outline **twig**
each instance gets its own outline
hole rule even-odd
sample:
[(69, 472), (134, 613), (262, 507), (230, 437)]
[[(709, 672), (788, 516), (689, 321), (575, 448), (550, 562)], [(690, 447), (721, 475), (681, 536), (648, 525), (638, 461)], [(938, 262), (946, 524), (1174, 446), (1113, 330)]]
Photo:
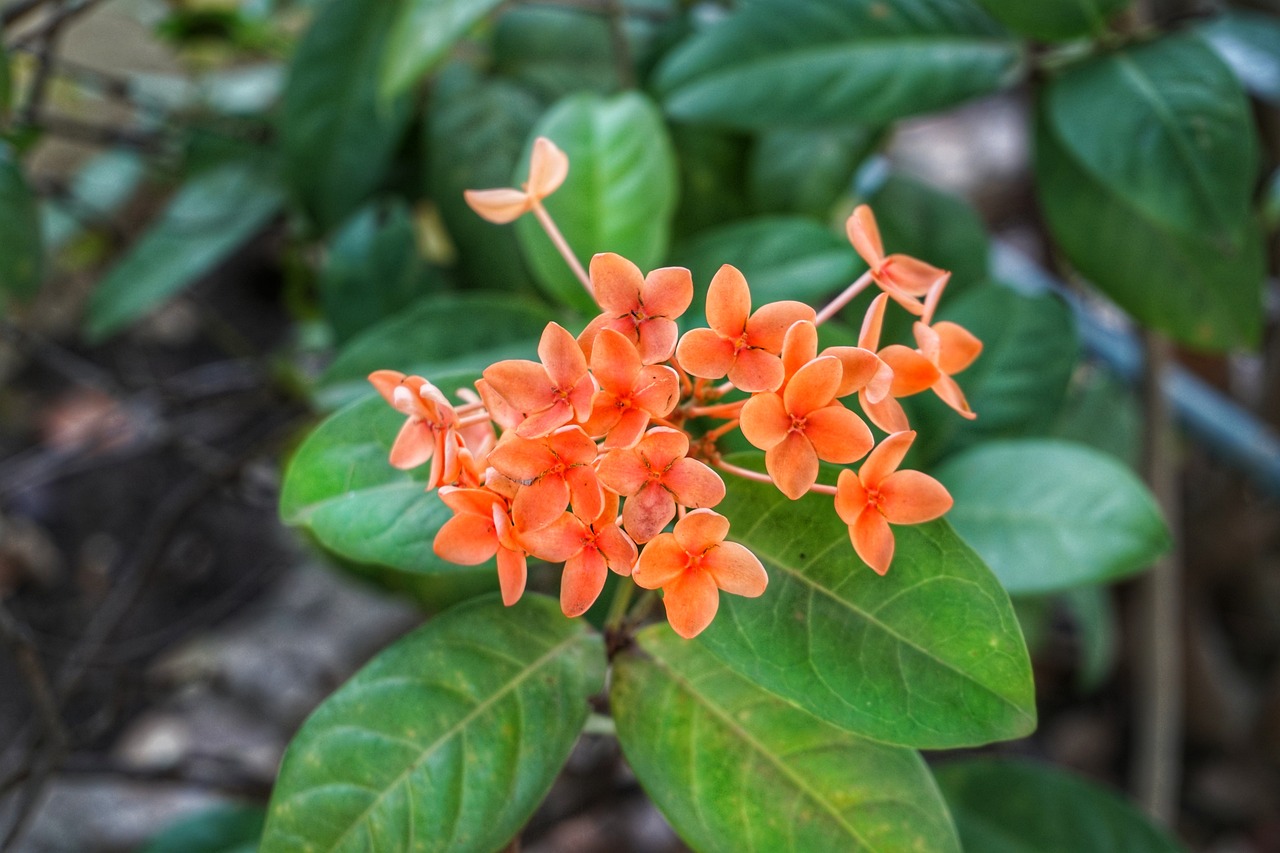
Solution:
[[(24, 121), (25, 125), (50, 135), (102, 147), (124, 147), (133, 148), (145, 153), (157, 153), (163, 150), (164, 137), (158, 132), (146, 132), (132, 128), (86, 122), (61, 116), (41, 115), (29, 109)], [(34, 101), (27, 106), (32, 107)]]

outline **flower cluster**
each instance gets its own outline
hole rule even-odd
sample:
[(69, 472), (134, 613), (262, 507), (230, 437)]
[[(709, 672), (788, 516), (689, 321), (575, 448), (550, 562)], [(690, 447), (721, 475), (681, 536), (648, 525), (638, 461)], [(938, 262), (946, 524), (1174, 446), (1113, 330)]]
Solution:
[[(383, 369), (369, 379), (387, 401), (408, 417), (389, 455), (392, 466), (410, 468), (430, 463), (427, 483), (455, 514), (434, 538), (434, 552), (452, 562), (473, 566), (496, 556), (503, 601), (514, 604), (525, 587), (528, 557), (562, 565), (561, 606), (567, 616), (581, 615), (597, 600), (610, 570), (646, 589), (661, 589), (670, 625), (683, 637), (697, 636), (717, 613), (719, 591), (753, 597), (764, 592), (768, 579), (760, 560), (741, 544), (725, 540), (731, 523), (712, 509), (726, 496), (722, 473), (770, 482), (792, 500), (813, 492), (831, 496), (859, 557), (879, 575), (889, 570), (895, 548), (890, 524), (913, 524), (937, 518), (951, 507), (951, 498), (940, 483), (923, 473), (898, 468), (915, 437), (898, 399), (930, 389), (965, 418), (974, 416), (953, 377), (976, 359), (982, 344), (957, 324), (932, 320), (949, 274), (912, 257), (885, 254), (873, 214), (863, 205), (848, 220), (849, 239), (870, 269), (820, 312), (800, 302), (778, 301), (752, 309), (750, 288), (740, 271), (726, 263), (711, 280), (706, 301), (707, 326), (679, 334), (677, 322), (694, 300), (691, 272), (674, 266), (645, 273), (619, 254), (599, 253), (579, 276), (602, 310), (578, 336), (554, 322), (545, 327), (536, 361), (508, 360), (496, 363), (454, 403), (426, 379)], [(570, 255), (540, 201), (564, 181), (569, 161), (548, 139), (536, 141), (526, 188), (469, 192), (468, 202), (492, 221), (509, 221), (528, 211), (538, 216), (554, 242)], [(818, 349), (818, 326), (873, 283), (882, 291), (870, 304), (857, 345)], [(722, 459), (716, 442), (735, 428), (765, 454), (765, 474)], [(914, 315), (915, 347), (879, 344), (888, 301), (892, 300)], [(818, 482), (820, 461), (848, 465), (866, 457), (858, 472), (843, 470), (834, 486)], [(877, 445), (864, 417), (888, 435)], [(855, 396), (862, 414), (845, 406)]]

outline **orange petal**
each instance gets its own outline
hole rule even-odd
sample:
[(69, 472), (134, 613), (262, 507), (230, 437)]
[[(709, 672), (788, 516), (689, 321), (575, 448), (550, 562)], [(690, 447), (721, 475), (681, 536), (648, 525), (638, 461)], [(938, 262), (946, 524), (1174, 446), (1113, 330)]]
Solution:
[(831, 463), (848, 464), (860, 459), (872, 449), (874, 441), (870, 431), (859, 415), (837, 404), (813, 411), (806, 418), (805, 434), (820, 459)]
[(596, 542), (598, 548), (605, 558), (611, 570), (622, 576), (627, 576), (631, 575), (636, 565), (638, 557), (638, 549), (633, 541), (615, 525), (609, 524), (599, 531)]
[(540, 476), (557, 462), (556, 457), (545, 441), (522, 438), (513, 434), (506, 434), (490, 454), (489, 463), (506, 477), (516, 480), (531, 480)]
[(516, 603), (523, 593), (527, 578), (527, 561), (523, 553), (505, 548), (499, 548), (497, 555), (497, 568), (501, 592), (504, 604), (510, 606)]
[(550, 562), (563, 562), (583, 550), (587, 530), (582, 521), (570, 513), (562, 513), (556, 520), (541, 529), (525, 531), (521, 535), (521, 541), (532, 555), (542, 560)]
[(389, 459), (391, 466), (405, 471), (423, 464), (432, 458), (436, 445), (435, 434), (428, 424), (415, 418), (409, 418), (402, 427), (390, 450)]
[(498, 548), (498, 542), (491, 518), (468, 514), (460, 514), (442, 524), (435, 537), (432, 545), (434, 553), (442, 559), (461, 565), (478, 565), (493, 557)]
[(530, 415), (514, 428), (517, 435), (527, 438), (538, 438), (548, 435), (559, 428), (568, 424), (574, 419), (575, 411), (568, 401), (559, 398), (547, 408)]
[(568, 390), (577, 385), (588, 370), (586, 359), (574, 336), (561, 326), (555, 323), (549, 323), (542, 334), (538, 349), (539, 356), (553, 387)]
[(736, 339), (741, 336), (747, 324), (751, 305), (750, 292), (746, 281), (741, 272), (731, 265), (725, 264), (715, 274), (709, 286), (706, 307), (706, 314), (709, 327), (726, 338)]
[(636, 543), (644, 543), (656, 537), (676, 514), (675, 500), (669, 492), (656, 482), (651, 482), (626, 499), (623, 510), (623, 522), (625, 530)]
[(655, 427), (648, 432), (638, 445), (638, 450), (648, 462), (649, 467), (657, 472), (670, 466), (674, 461), (687, 455), (689, 450), (689, 436), (682, 431), (665, 427)]
[(880, 483), (881, 510), (888, 521), (895, 524), (917, 524), (935, 519), (945, 514), (953, 504), (953, 499), (943, 485), (929, 475), (913, 470), (901, 470), (890, 475)]
[(608, 571), (605, 560), (595, 548), (588, 548), (567, 560), (561, 580), (560, 599), (563, 614), (569, 617), (576, 617), (586, 612), (593, 605), (603, 588)]
[(468, 205), (481, 217), (496, 224), (505, 224), (514, 221), (532, 208), (531, 199), (527, 193), (513, 189), (503, 188), (501, 189), (473, 190), (464, 190), (464, 197)]
[(887, 396), (877, 402), (871, 402), (868, 391), (859, 392), (859, 401), (864, 413), (871, 422), (886, 433), (902, 432), (911, 429), (904, 410), (900, 403), (891, 396)]
[(639, 557), (631, 576), (637, 585), (646, 589), (658, 589), (671, 582), (685, 570), (688, 556), (672, 534), (661, 534), (646, 544), (639, 553)]
[(512, 512), (516, 525), (521, 532), (537, 530), (551, 524), (562, 515), (570, 503), (570, 489), (563, 476), (550, 475), (538, 479), (529, 485), (523, 486), (517, 494), (512, 505)]
[(796, 323), (802, 321), (815, 322), (816, 314), (813, 308), (807, 304), (795, 301), (784, 300), (763, 305), (751, 316), (746, 325), (747, 341), (750, 346), (757, 347), (776, 355), (781, 353), (787, 331)]
[(594, 341), (591, 362), (591, 370), (601, 388), (616, 396), (625, 396), (630, 394), (642, 367), (640, 356), (632, 342), (623, 335), (612, 329), (606, 328), (601, 330)]
[(644, 410), (654, 417), (664, 417), (672, 411), (679, 400), (679, 381), (677, 375), (673, 369), (664, 365), (651, 365), (642, 369), (640, 376), (634, 388), (633, 397), (634, 405)]
[(539, 364), (528, 360), (501, 360), (482, 371), (489, 390), (497, 393), (513, 408), (522, 413), (541, 411), (556, 401), (546, 369)]
[(882, 239), (873, 213), (867, 205), (858, 205), (846, 223), (846, 232), (851, 243), (857, 252), (870, 267), (876, 268), (884, 258)]
[(439, 494), (442, 501), (452, 510), (456, 513), (466, 513), (491, 518), (494, 505), (501, 502), (500, 497), (497, 493), (487, 488), (465, 488), (445, 487), (440, 489)]
[(780, 358), (762, 349), (747, 348), (738, 351), (728, 371), (728, 377), (731, 383), (740, 390), (752, 393), (777, 390), (781, 385), (784, 378), (784, 370)]
[(880, 370), (884, 368), (883, 363), (874, 352), (859, 347), (840, 346), (824, 348), (821, 355), (838, 358), (842, 366), (841, 380), (835, 396), (843, 397), (861, 390), (874, 380)]
[(802, 433), (792, 432), (784, 440), (766, 453), (766, 467), (769, 474), (781, 492), (792, 500), (801, 498), (816, 481), (819, 470), (819, 460), (810, 441)]
[(636, 329), (638, 340), (637, 347), (644, 364), (656, 364), (668, 360), (675, 351), (679, 330), (675, 321), (664, 317), (652, 317), (637, 324)]
[(868, 497), (866, 491), (857, 475), (853, 471), (846, 469), (841, 471), (838, 478), (834, 506), (839, 517), (846, 524), (852, 526), (860, 515), (868, 509)]
[(766, 451), (780, 443), (791, 429), (791, 418), (786, 409), (782, 399), (778, 394), (766, 392), (754, 395), (744, 404), (740, 414), (740, 428), (744, 436), (753, 446)]
[(682, 267), (667, 267), (651, 271), (645, 278), (641, 291), (641, 298), (646, 314), (651, 317), (662, 316), (673, 320), (681, 316), (689, 307), (693, 299), (694, 289), (690, 271)]
[[(609, 430), (607, 435), (601, 446), (607, 450), (618, 448), (633, 447), (642, 437), (651, 420), (649, 415), (645, 410), (629, 408), (622, 411)], [(612, 411), (617, 412), (616, 406)]]
[(589, 273), (594, 295), (599, 305), (608, 313), (619, 315), (629, 314), (638, 307), (641, 288), (644, 279), (640, 270), (634, 263), (620, 255), (611, 252), (595, 254), (590, 261)]
[(797, 417), (803, 417), (812, 411), (830, 405), (835, 398), (842, 380), (842, 367), (839, 359), (829, 356), (824, 356), (813, 360), (799, 369), (788, 383), (783, 396), (784, 404), (788, 412)]
[(673, 530), (676, 540), (687, 553), (696, 554), (703, 552), (710, 546), (722, 542), (729, 530), (730, 524), (724, 516), (709, 509), (694, 509), (677, 522)]
[(882, 331), (883, 319), (888, 300), (887, 294), (881, 293), (873, 299), (864, 318), (859, 338), (858, 345), (863, 348), (874, 352), (879, 350), (879, 342)]
[(723, 542), (709, 553), (704, 561), (703, 566), (710, 574), (718, 587), (728, 593), (753, 598), (763, 594), (767, 586), (768, 576), (760, 560), (747, 548), (737, 543)]
[(602, 457), (597, 467), (597, 476), (602, 483), (614, 492), (622, 496), (629, 496), (638, 491), (649, 480), (650, 470), (644, 463), (636, 448), (612, 450)]
[(788, 329), (785, 335), (781, 352), (785, 375), (789, 379), (802, 367), (817, 356), (818, 339), (816, 325), (808, 320), (795, 323)]
[(676, 350), (676, 358), (681, 367), (688, 373), (696, 377), (708, 379), (718, 379), (724, 377), (734, 365), (736, 350), (733, 343), (710, 329), (698, 328), (689, 331), (681, 338)]
[(718, 474), (702, 462), (687, 457), (674, 460), (662, 478), (662, 485), (671, 492), (679, 503), (689, 508), (702, 508), (716, 506), (725, 497), (725, 484)]
[(604, 496), (595, 469), (588, 465), (577, 465), (568, 469), (564, 475), (569, 487), (574, 514), (587, 521), (593, 521), (598, 518), (604, 506)]
[(942, 321), (932, 327), (938, 336), (940, 344), (938, 366), (945, 374), (954, 375), (969, 367), (982, 351), (983, 343), (971, 333), (954, 322)]
[[(523, 420), (523, 413), (518, 410), (500, 394), (496, 392), (488, 381), (482, 378), (475, 382), (475, 386), (480, 398), (493, 421), (504, 429), (512, 429)], [(545, 370), (542, 375), (545, 377)]]
[(894, 537), (887, 521), (879, 512), (873, 510), (862, 513), (850, 527), (850, 537), (855, 551), (860, 558), (878, 574), (883, 575), (887, 572), (894, 554)]
[(902, 345), (894, 345), (886, 346), (878, 355), (894, 371), (889, 393), (894, 397), (901, 398), (918, 393), (932, 386), (941, 375), (936, 365), (919, 352)]
[(949, 275), (946, 272), (925, 262), (910, 256), (901, 254), (895, 254), (886, 258), (881, 270), (881, 278), (903, 292), (913, 297), (925, 296), (938, 281)]
[(703, 631), (713, 620), (718, 608), (718, 588), (710, 573), (703, 571), (688, 571), (664, 586), (663, 600), (669, 623), (675, 632), (686, 639), (691, 639)]
[(928, 324), (932, 324), (932, 319), (936, 310), (937, 305), (951, 277), (951, 273), (947, 272), (931, 286), (925, 300), (923, 312), (921, 316), (921, 322)]
[(943, 375), (933, 387), (934, 392), (949, 406), (967, 419), (972, 420), (978, 416), (972, 410), (959, 386), (951, 377)]
[(406, 377), (402, 372), (391, 370), (378, 370), (368, 375), (368, 380), (388, 403), (395, 407), (394, 392)]
[(873, 449), (859, 472), (859, 478), (866, 488), (877, 489), (884, 479), (896, 470), (905, 457), (916, 436), (916, 432), (908, 430), (891, 434)]
[(587, 464), (593, 462), (597, 455), (597, 448), (595, 443), (578, 425), (570, 425), (557, 430), (548, 437), (547, 442), (548, 446), (563, 463), (567, 465)]
[(534, 143), (531, 155), (528, 181), (526, 185), (530, 195), (538, 199), (543, 199), (555, 191), (564, 182), (570, 165), (566, 154), (546, 137), (538, 137)]

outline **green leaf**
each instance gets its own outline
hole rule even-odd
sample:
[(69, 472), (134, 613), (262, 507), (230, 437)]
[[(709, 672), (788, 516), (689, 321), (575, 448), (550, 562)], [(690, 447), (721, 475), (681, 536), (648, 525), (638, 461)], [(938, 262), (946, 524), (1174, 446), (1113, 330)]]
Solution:
[[(539, 121), (531, 135), (548, 137), (569, 155), (570, 169), (564, 185), (543, 203), (585, 267), (594, 253), (609, 251), (622, 254), (646, 272), (660, 264), (666, 253), (671, 223), (677, 201), (676, 166), (670, 140), (658, 109), (641, 93), (631, 92), (610, 98), (582, 93), (562, 100)], [(516, 223), (520, 243), (539, 283), (556, 298), (593, 316), (599, 310), (536, 221), (530, 214)], [(528, 160), (524, 156), (513, 186), (520, 186), (526, 178)]]
[(1141, 460), (1143, 415), (1135, 391), (1109, 373), (1094, 364), (1078, 372), (1059, 415), (1049, 433), (1050, 437), (1084, 444), (1109, 454), (1133, 470), (1137, 471)]
[(417, 246), (414, 224), (409, 209), (402, 203), (366, 207), (350, 219), (334, 237), (318, 282), (320, 301), (338, 342), (347, 341), (362, 330), (398, 313), (439, 285), (437, 278), (423, 260)]
[(1258, 171), (1258, 145), (1248, 102), (1231, 70), (1198, 38), (1183, 34), (1091, 58), (1069, 69), (1045, 88), (1042, 98), (1043, 114), (1052, 133), (1080, 168), (1146, 219), (1175, 233), (1202, 237), (1226, 249), (1238, 249), (1251, 218), (1250, 201)]
[(395, 16), (379, 71), (380, 76), (379, 91), (382, 101), (400, 97), (447, 55), (455, 43), (482, 18), (498, 6), (502, 0), (405, 0), (398, 4), (375, 0), (389, 7)]
[(1205, 236), (1182, 234), (1135, 206), (1114, 188), (1099, 182), (1064, 146), (1041, 113), (1036, 128), (1036, 181), (1045, 218), (1057, 243), (1076, 269), (1143, 324), (1163, 331), (1184, 344), (1203, 349), (1222, 349), (1256, 345), (1261, 333), (1261, 302), (1264, 256), (1260, 229), (1251, 220), (1242, 224), (1242, 244), (1235, 248)]
[(206, 274), (265, 227), (281, 210), (284, 196), (260, 167), (241, 162), (228, 164), (197, 175), (179, 189), (155, 223), (98, 285), (89, 302), (86, 332), (92, 340), (101, 340), (128, 326)]
[(384, 650), (317, 709), (291, 743), (282, 764), (261, 846), (262, 853), (299, 851), (496, 850), (520, 829), (550, 788), (588, 718), (588, 698), (603, 687), (604, 658), (601, 640), (584, 621), (565, 619), (552, 599), (528, 594), (510, 609), (493, 596), (454, 608)]
[(7, 50), (0, 44), (0, 122), (7, 122), (12, 104), (12, 75), (10, 58)]
[[(581, 90), (607, 95), (621, 88), (608, 17), (584, 12), (580, 9), (527, 6), (513, 8), (503, 13), (494, 27), (492, 50), (497, 71), (528, 86), (542, 97), (553, 101)], [(566, 50), (566, 45), (573, 45), (573, 50)]]
[(881, 578), (856, 558), (847, 529), (827, 498), (813, 494), (792, 502), (770, 485), (730, 477), (727, 497), (717, 509), (733, 522), (729, 537), (747, 546), (762, 560), (769, 574), (769, 589), (757, 600), (722, 594), (719, 614), (700, 640), (734, 669), (764, 689), (845, 730), (887, 743), (931, 749), (952, 748), (1023, 736), (1035, 727), (1034, 687), (1026, 649), (1006, 593), (980, 559), (944, 521), (894, 528), (897, 550), (889, 573)]
[(1109, 587), (1104, 585), (1088, 585), (1065, 591), (1061, 596), (1061, 601), (1075, 626), (1079, 656), (1076, 683), (1081, 691), (1092, 691), (1099, 688), (1115, 668), (1118, 655), (1118, 622)]
[(1060, 41), (1082, 36), (1106, 33), (1108, 19), (1129, 5), (1132, 0), (1039, 0), (1031, 4), (1024, 0), (977, 0), (986, 10), (1007, 26), (1019, 33), (1043, 41)]
[(957, 531), (981, 555), (1012, 594), (1035, 594), (1113, 580), (1141, 571), (1170, 546), (1169, 533), (1149, 492), (1128, 469), (1108, 455), (1083, 446), (1052, 440), (990, 441), (949, 459), (933, 473), (951, 492), (956, 504), (947, 516)]
[(1245, 88), (1254, 95), (1274, 105), (1280, 105), (1280, 20), (1277, 16), (1244, 10), (1230, 10), (1197, 28), (1196, 32), (1232, 70)]
[(743, 134), (693, 124), (677, 124), (670, 127), (679, 170), (680, 196), (672, 230), (674, 234), (693, 234), (748, 215), (752, 210), (747, 191), (746, 180), (749, 138)]
[(6, 146), (0, 146), (0, 221), (3, 225), (0, 229), (0, 290), (20, 299), (29, 299), (38, 291), (42, 275), (42, 229), (36, 197), (29, 187), (11, 150)]
[(968, 0), (758, 0), (700, 32), (677, 48), (658, 69), (656, 81), (667, 111), (675, 117), (738, 127), (882, 125), (903, 116), (936, 110), (997, 89), (1012, 81), (1020, 70), (1020, 46)]
[[(285, 183), (323, 232), (338, 224), (365, 201), (383, 181), (412, 112), (408, 97), (378, 98), (379, 66), (387, 54), (389, 32), (399, 4), (380, 0), (340, 0), (322, 5), (293, 55), (281, 103), (280, 135)], [(452, 8), (454, 3), (441, 4), (433, 0), (431, 5)]]
[(541, 306), (530, 300), (480, 292), (465, 294), (441, 294), (423, 298), (403, 311), (364, 330), (349, 341), (317, 382), (317, 401), (328, 407), (336, 407), (373, 391), (365, 379), (374, 370), (392, 369), (429, 378), (446, 372), (473, 371), (476, 375), (491, 363), (512, 356), (530, 357), (542, 332), (552, 316)]
[(156, 835), (139, 853), (256, 853), (265, 818), (265, 812), (261, 807), (232, 805), (214, 807), (178, 821)]
[(620, 745), (642, 785), (682, 837), (698, 851), (898, 851), (905, 850), (959, 851), (958, 839), (934, 780), (917, 752), (857, 737), (819, 720), (737, 675), (698, 643), (681, 640), (664, 624), (641, 631), (634, 645), (615, 658), (610, 698)]
[(782, 128), (767, 131), (760, 135), (752, 152), (748, 179), (752, 200), (759, 211), (769, 213), (800, 213), (824, 221), (828, 219), (837, 200), (851, 191), (853, 176), (858, 166), (883, 139), (879, 130), (863, 127), (849, 129), (825, 130)]
[(987, 853), (1094, 853), (1098, 851), (1124, 851), (1128, 853), (1175, 853), (1183, 849), (1146, 820), (1138, 810), (1115, 793), (1059, 769), (1026, 761), (991, 759), (970, 759), (943, 763), (935, 772), (950, 806), (965, 849)]

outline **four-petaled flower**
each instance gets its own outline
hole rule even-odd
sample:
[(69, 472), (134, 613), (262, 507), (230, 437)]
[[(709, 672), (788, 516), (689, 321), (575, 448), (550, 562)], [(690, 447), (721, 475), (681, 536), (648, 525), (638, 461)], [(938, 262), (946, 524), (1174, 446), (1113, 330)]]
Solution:
[(643, 364), (656, 364), (670, 359), (676, 345), (679, 330), (675, 321), (689, 307), (693, 297), (693, 284), (689, 270), (678, 267), (656, 269), (644, 276), (632, 262), (614, 253), (600, 253), (591, 258), (589, 270), (593, 294), (604, 312), (586, 327), (579, 339), (584, 350), (590, 355), (598, 331), (608, 328), (622, 333), (636, 346)]
[(509, 607), (517, 602), (524, 591), (527, 575), (527, 551), (517, 535), (510, 518), (508, 501), (501, 495), (488, 489), (447, 487), (439, 489), (440, 498), (456, 514), (439, 529), (433, 542), (433, 551), (441, 558), (460, 565), (479, 565), (496, 555), (500, 589), (504, 603)]
[(457, 433), (458, 418), (451, 404), (437, 388), (421, 377), (411, 376), (392, 370), (379, 370), (369, 375), (368, 379), (387, 402), (407, 417), (390, 450), (390, 465), (400, 469), (410, 469), (432, 461), (426, 488), (431, 489), (453, 482), (459, 474), (459, 451), (464, 447)]
[(575, 514), (587, 519), (595, 519), (602, 510), (604, 498), (592, 463), (597, 455), (597, 446), (578, 425), (569, 425), (538, 439), (525, 439), (514, 433), (505, 436), (489, 455), (489, 464), (504, 476), (521, 485), (512, 503), (512, 516), (521, 533), (544, 527), (556, 520), (571, 503)]
[(528, 178), (521, 190), (507, 188), (464, 191), (464, 198), (473, 210), (488, 221), (500, 224), (512, 222), (531, 210), (560, 186), (567, 176), (569, 165), (568, 159), (562, 150), (545, 137), (537, 137), (532, 148)]
[(747, 548), (737, 543), (723, 541), (731, 526), (725, 517), (708, 509), (699, 509), (688, 513), (676, 523), (672, 533), (663, 533), (646, 545), (632, 575), (636, 584), (642, 588), (663, 590), (663, 601), (671, 627), (682, 637), (693, 638), (708, 626), (718, 610), (719, 590), (747, 597), (759, 597), (764, 591), (769, 580), (760, 560)]
[(867, 205), (859, 205), (846, 222), (847, 235), (854, 248), (868, 265), (873, 279), (888, 294), (914, 315), (922, 315), (924, 308), (918, 297), (925, 296), (936, 281), (946, 273), (942, 270), (913, 257), (901, 254), (885, 255), (879, 230), (873, 213)]
[(877, 397), (870, 385), (859, 392), (859, 401), (864, 412), (875, 425), (888, 433), (903, 432), (910, 428), (904, 409), (896, 398), (910, 396), (931, 387), (938, 379), (940, 374), (936, 365), (919, 352), (903, 345), (894, 344), (878, 350), (884, 315), (888, 300), (888, 294), (880, 294), (873, 301), (865, 317), (859, 339), (859, 348), (874, 352), (893, 371), (887, 394)]
[(919, 352), (937, 371), (937, 378), (928, 386), (948, 405), (964, 417), (972, 420), (976, 417), (959, 386), (952, 377), (970, 366), (980, 353), (983, 345), (974, 335), (954, 322), (942, 321), (929, 326), (922, 322), (915, 322), (913, 329)]
[(634, 345), (620, 333), (606, 327), (597, 334), (591, 356), (591, 370), (600, 386), (594, 397), (591, 415), (584, 427), (591, 436), (604, 435), (603, 449), (632, 446), (640, 439), (652, 418), (666, 416), (673, 410), (679, 398), (679, 380), (674, 370), (664, 365), (643, 365)]
[(619, 498), (607, 492), (600, 515), (589, 523), (572, 514), (565, 513), (547, 527), (524, 534), (522, 538), (534, 556), (547, 561), (564, 563), (560, 592), (562, 610), (566, 616), (574, 617), (586, 612), (598, 598), (610, 569), (621, 576), (630, 576), (639, 554), (636, 545), (617, 525)]
[(700, 508), (716, 506), (725, 496), (725, 486), (720, 477), (704, 463), (687, 457), (690, 439), (684, 432), (666, 427), (654, 427), (634, 447), (610, 451), (601, 461), (598, 470), (600, 481), (616, 493), (627, 498), (623, 511), (624, 529), (639, 544), (653, 539), (675, 516), (677, 503), (685, 507)]
[(590, 415), (594, 386), (585, 357), (576, 340), (567, 330), (555, 323), (550, 323), (543, 332), (538, 348), (541, 364), (525, 360), (507, 360), (496, 363), (484, 370), (483, 375), (491, 390), (501, 396), (511, 407), (526, 416), (515, 428), (515, 434), (528, 438), (543, 436), (573, 421), (584, 422)]

